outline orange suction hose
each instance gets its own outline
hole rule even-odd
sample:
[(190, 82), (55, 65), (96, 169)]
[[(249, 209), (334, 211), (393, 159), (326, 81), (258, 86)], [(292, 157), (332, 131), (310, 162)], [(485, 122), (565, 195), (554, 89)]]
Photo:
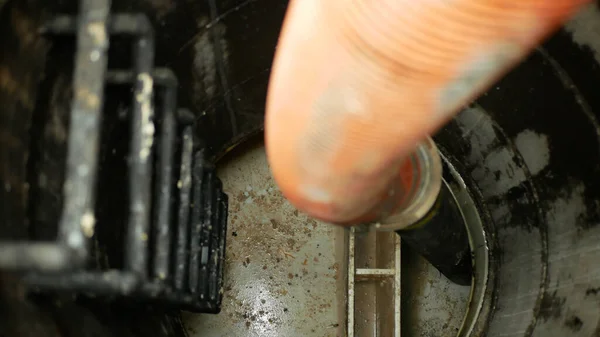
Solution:
[(393, 189), (403, 178), (403, 160), (417, 144), (447, 121), (465, 104), (476, 97), (520, 60), (589, 0), (291, 0), (277, 50), (268, 94), (265, 135), (268, 158), (275, 179), (283, 193), (298, 209), (314, 217), (331, 223), (344, 224), (378, 220), (380, 205), (398, 196)]

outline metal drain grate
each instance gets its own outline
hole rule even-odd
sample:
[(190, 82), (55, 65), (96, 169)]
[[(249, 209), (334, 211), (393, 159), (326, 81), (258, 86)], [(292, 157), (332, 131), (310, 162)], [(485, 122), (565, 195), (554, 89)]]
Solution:
[[(349, 252), (348, 259), (347, 312), (347, 336), (352, 337), (357, 336), (356, 301), (356, 287), (357, 283), (362, 281), (385, 280), (392, 280), (392, 298), (383, 299), (389, 302), (389, 306), (393, 306), (393, 320), (385, 322), (388, 326), (385, 331), (393, 333), (389, 337), (401, 337), (401, 241), (400, 236), (393, 233), (380, 233), (380, 235), (387, 235), (393, 238), (393, 260), (391, 268), (356, 268), (357, 246), (356, 236), (359, 234), (356, 228), (349, 229), (349, 238), (348, 242)], [(377, 240), (373, 239), (368, 245), (377, 246)], [(380, 335), (382, 332), (375, 332), (375, 335)], [(374, 329), (379, 330), (379, 328)]]
[[(56, 242), (0, 242), (0, 268), (26, 270), (26, 280), (33, 291), (68, 291), (95, 295), (122, 296), (161, 303), (192, 311), (217, 313), (221, 306), (228, 202), (213, 164), (205, 160), (203, 149), (194, 143), (191, 113), (177, 109), (177, 79), (169, 69), (154, 69), (154, 38), (152, 26), (146, 16), (139, 14), (110, 14), (110, 0), (81, 0), (79, 16), (59, 16), (45, 26), (44, 33), (48, 35), (76, 35), (77, 44), (73, 84), (74, 91), (71, 109), (63, 209)], [(102, 270), (88, 267), (87, 262), (92, 255), (90, 247), (96, 231), (94, 210), (98, 180), (99, 144), (105, 85), (133, 86), (129, 135), (128, 176), (128, 202), (122, 268)], [(133, 70), (107, 70), (107, 52), (112, 35), (131, 37), (133, 45)], [(154, 90), (156, 86), (161, 94), (161, 106), (154, 115)], [(161, 128), (155, 133), (155, 126), (159, 124)]]

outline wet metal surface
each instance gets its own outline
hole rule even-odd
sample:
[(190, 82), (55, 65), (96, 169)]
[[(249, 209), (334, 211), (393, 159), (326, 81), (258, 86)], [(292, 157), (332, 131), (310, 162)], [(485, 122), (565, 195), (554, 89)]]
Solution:
[(402, 258), (402, 319), (401, 324), (403, 337), (452, 337), (456, 336), (461, 326), (466, 309), (470, 290), (470, 286), (460, 286), (451, 282), (423, 258), (408, 249), (408, 245), (403, 245)]
[(317, 222), (298, 212), (282, 196), (271, 177), (263, 146), (258, 144), (234, 154), (223, 163), (219, 174), (230, 197), (230, 219), (227, 241), (224, 296), (222, 311), (219, 315), (205, 315), (183, 314), (184, 323), (191, 337), (252, 336), (306, 336), (331, 337), (344, 336), (346, 315), (345, 306), (345, 234), (343, 229)]

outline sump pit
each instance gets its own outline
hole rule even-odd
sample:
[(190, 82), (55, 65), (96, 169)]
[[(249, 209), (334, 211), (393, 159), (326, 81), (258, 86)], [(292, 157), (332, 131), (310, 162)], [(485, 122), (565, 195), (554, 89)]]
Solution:
[[(184, 313), (184, 323), (191, 337), (252, 336), (325, 336), (329, 337), (356, 336), (364, 337), (377, 336), (447, 337), (468, 336), (470, 319), (464, 320), (466, 312), (482, 307), (476, 297), (485, 294), (484, 287), (459, 286), (449, 281), (424, 259), (406, 247), (401, 247), (394, 232), (356, 232), (316, 221), (299, 212), (285, 200), (271, 177), (263, 144), (257, 140), (236, 149), (221, 162), (219, 174), (230, 197), (230, 222), (227, 240), (226, 277), (222, 312), (218, 315), (199, 315)], [(472, 200), (460, 178), (444, 158), (445, 178), (458, 201), (472, 205), (471, 224), (477, 213)], [(353, 287), (348, 264), (354, 265)], [(475, 240), (484, 239), (484, 233), (480, 232)], [(354, 308), (350, 314), (350, 303)]]

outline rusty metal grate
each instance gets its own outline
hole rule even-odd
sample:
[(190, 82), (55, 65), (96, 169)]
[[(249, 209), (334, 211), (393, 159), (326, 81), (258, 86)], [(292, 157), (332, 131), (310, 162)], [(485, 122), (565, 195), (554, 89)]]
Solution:
[[(194, 142), (191, 112), (177, 108), (177, 79), (169, 69), (154, 68), (154, 36), (151, 23), (144, 14), (110, 14), (110, 0), (81, 0), (78, 16), (60, 15), (45, 26), (42, 33), (48, 36), (75, 35), (77, 43), (73, 83), (74, 91), (71, 108), (63, 211), (58, 227), (57, 242), (0, 242), (0, 268), (25, 271), (25, 278), (32, 291), (65, 291), (96, 295), (121, 296), (162, 303), (191, 311), (217, 313), (221, 306), (228, 202), (213, 164), (205, 159), (203, 149)], [(97, 229), (94, 211), (96, 202), (96, 186), (103, 183), (98, 177), (101, 123), (106, 86), (132, 86), (127, 173), (127, 212), (121, 269), (100, 269), (89, 267), (87, 262), (92, 256), (91, 244)], [(132, 69), (107, 70), (109, 42), (114, 35), (129, 37), (133, 44)], [(160, 92), (161, 104), (155, 115), (154, 89)]]
[(80, 13), (76, 31), (78, 48), (75, 56), (76, 62), (73, 85), (77, 90), (74, 96), (71, 109), (71, 124), (81, 126), (70, 129), (69, 134), (66, 182), (64, 192), (65, 207), (60, 221), (57, 242), (1, 242), (0, 247), (0, 266), (7, 268), (46, 270), (64, 270), (82, 266), (88, 256), (86, 229), (94, 225), (93, 207), (94, 203), (93, 195), (96, 178), (97, 157), (99, 138), (99, 130), (101, 107), (103, 96), (104, 77), (107, 59), (106, 54), (108, 48), (107, 23), (109, 12), (109, 2), (86, 0), (81, 2)]

